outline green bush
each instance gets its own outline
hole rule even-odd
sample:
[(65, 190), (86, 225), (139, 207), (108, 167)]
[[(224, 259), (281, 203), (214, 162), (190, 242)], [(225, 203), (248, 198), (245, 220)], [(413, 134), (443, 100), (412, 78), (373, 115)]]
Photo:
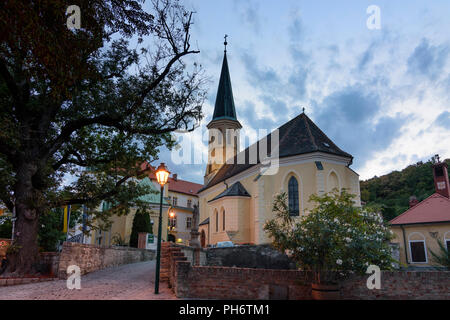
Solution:
[(273, 207), (276, 217), (265, 224), (264, 229), (273, 239), (273, 245), (282, 252), (287, 252), (297, 263), (302, 270), (312, 271), (316, 277), (315, 281), (319, 283), (333, 283), (351, 273), (365, 274), (368, 265), (375, 265), (384, 270), (392, 269), (393, 261), (389, 241), (392, 237), (392, 233), (384, 223), (381, 215), (373, 211), (354, 206), (353, 200), (354, 196), (344, 191), (340, 193), (336, 190), (334, 192), (320, 196), (315, 195), (311, 196), (310, 201), (315, 203), (314, 208), (307, 215), (294, 219), (289, 213), (287, 202), (287, 195), (283, 193), (276, 196)]
[(135, 215), (133, 221), (132, 230), (130, 238), (130, 246), (133, 247), (137, 247), (138, 245), (138, 234), (139, 232), (143, 232), (152, 233), (152, 229), (149, 212), (148, 214), (145, 210), (138, 210)]

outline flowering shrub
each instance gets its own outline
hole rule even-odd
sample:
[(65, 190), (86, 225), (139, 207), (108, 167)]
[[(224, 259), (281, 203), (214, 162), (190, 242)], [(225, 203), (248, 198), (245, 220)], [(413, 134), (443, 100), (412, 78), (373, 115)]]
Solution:
[(391, 270), (393, 261), (389, 241), (393, 235), (388, 226), (384, 224), (382, 216), (373, 210), (355, 207), (353, 201), (354, 196), (345, 191), (339, 192), (335, 189), (333, 192), (320, 196), (312, 195), (310, 201), (316, 204), (309, 214), (295, 218), (289, 215), (286, 193), (277, 195), (273, 204), (273, 210), (276, 214), (275, 218), (266, 222), (264, 229), (273, 239), (273, 245), (278, 249), (289, 254), (298, 264), (301, 269), (313, 272), (318, 283), (333, 282), (352, 273), (364, 274), (370, 264), (379, 266), (383, 270)]

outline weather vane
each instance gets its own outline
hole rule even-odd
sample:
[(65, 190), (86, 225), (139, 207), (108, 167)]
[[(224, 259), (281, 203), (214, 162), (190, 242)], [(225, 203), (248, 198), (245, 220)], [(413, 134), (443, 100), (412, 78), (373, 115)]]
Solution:
[(225, 41), (224, 42), (225, 50), (224, 50), (226, 53), (227, 39), (228, 35), (226, 34), (225, 33), (224, 39)]

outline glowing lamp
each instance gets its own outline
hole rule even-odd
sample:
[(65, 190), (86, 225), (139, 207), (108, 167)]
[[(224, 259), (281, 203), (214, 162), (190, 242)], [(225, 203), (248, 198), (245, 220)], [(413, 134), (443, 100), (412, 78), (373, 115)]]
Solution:
[(162, 186), (163, 186), (166, 184), (170, 173), (164, 163), (161, 163), (157, 169), (156, 171), (156, 175), (158, 183)]

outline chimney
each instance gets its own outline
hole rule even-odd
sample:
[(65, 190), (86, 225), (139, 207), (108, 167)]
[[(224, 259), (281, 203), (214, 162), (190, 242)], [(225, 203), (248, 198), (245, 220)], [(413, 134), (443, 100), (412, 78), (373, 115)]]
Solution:
[(445, 197), (450, 198), (450, 187), (448, 173), (448, 166), (445, 162), (441, 162), (439, 161), (439, 157), (437, 157), (437, 161), (433, 166), (433, 171), (434, 181), (436, 193), (438, 193)]
[(419, 202), (416, 197), (416, 195), (415, 197), (414, 195), (410, 197), (409, 200), (409, 208), (411, 208), (418, 204)]
[(173, 180), (176, 181), (177, 181), (177, 174), (174, 173), (172, 176)]

